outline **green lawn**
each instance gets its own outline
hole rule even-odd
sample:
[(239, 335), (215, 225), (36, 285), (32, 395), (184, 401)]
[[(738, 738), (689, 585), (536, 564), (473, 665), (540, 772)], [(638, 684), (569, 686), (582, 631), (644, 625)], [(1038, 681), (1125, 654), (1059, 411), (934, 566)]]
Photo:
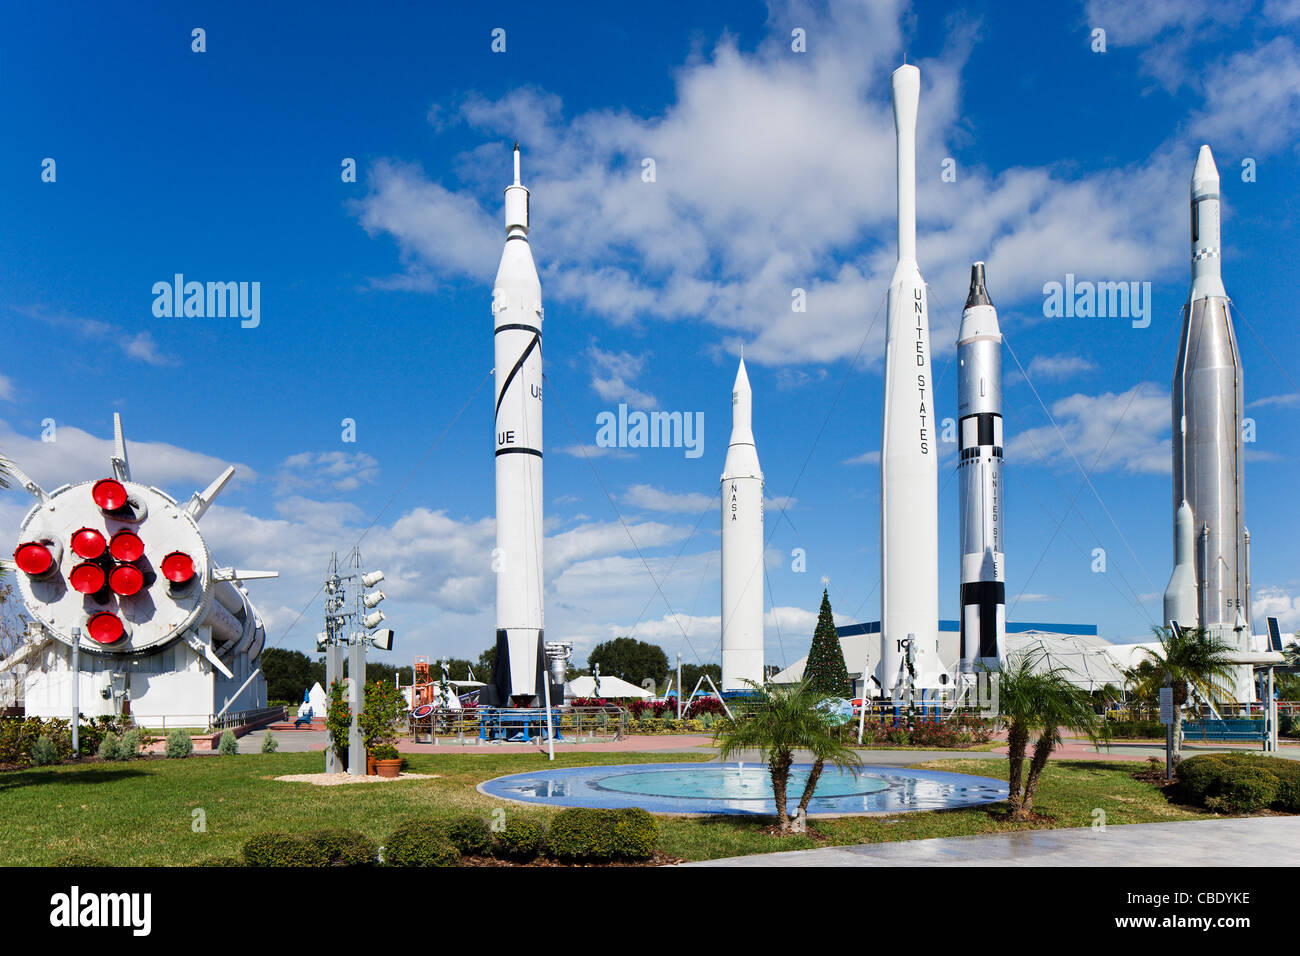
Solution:
[[(501, 802), (478, 793), (474, 786), (487, 778), (541, 767), (539, 754), (424, 754), (408, 756), (412, 772), (440, 774), (439, 779), (328, 787), (274, 781), (276, 775), (320, 771), (323, 759), (318, 752), (105, 763), (33, 769), (0, 774), (0, 865), (47, 865), (70, 853), (90, 854), (118, 865), (183, 865), (214, 856), (235, 856), (249, 834), (270, 829), (299, 833), (324, 826), (354, 827), (380, 842), (404, 819), (445, 817), (474, 809), (485, 815)], [(815, 821), (821, 840), (810, 837), (775, 838), (761, 833), (768, 819), (661, 817), (661, 850), (676, 857), (699, 859), (835, 844), (863, 843), (1004, 831), (1027, 827), (1004, 821), (998, 807)], [(1036, 809), (1052, 816), (1055, 827), (1091, 825), (1094, 808), (1104, 810), (1108, 824), (1194, 819), (1205, 814), (1168, 804), (1154, 786), (1131, 778), (1140, 763), (1054, 762), (1045, 774)], [(556, 755), (556, 767), (700, 760), (693, 754), (582, 753)], [(1006, 777), (1005, 761), (956, 758), (924, 763), (928, 768)], [(543, 819), (555, 811), (505, 803), (510, 812)], [(195, 809), (206, 817), (206, 832), (194, 832)]]

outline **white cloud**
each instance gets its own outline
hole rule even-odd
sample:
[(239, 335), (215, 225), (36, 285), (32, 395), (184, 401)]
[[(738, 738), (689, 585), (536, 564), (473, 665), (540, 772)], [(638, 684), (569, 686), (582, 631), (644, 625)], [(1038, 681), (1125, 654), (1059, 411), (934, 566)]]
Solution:
[(1013, 436), (1007, 446), (1007, 458), (1029, 464), (1054, 463), (1073, 467), (1073, 454), (1081, 467), (1091, 473), (1118, 470), (1133, 473), (1168, 473), (1172, 468), (1168, 393), (1148, 383), (1121, 393), (1104, 393), (1094, 396), (1075, 394), (1052, 403), (1051, 412), (1061, 432), (1049, 424), (1025, 430)]
[[(753, 52), (741, 51), (728, 36), (678, 71), (674, 103), (653, 116), (599, 109), (566, 117), (559, 99), (533, 90), (515, 90), (494, 101), (475, 95), (436, 111), (439, 123), (459, 122), (500, 143), (519, 130), (526, 145), (525, 177), (534, 195), (533, 230), (547, 242), (540, 269), (546, 294), (585, 308), (614, 324), (694, 320), (712, 325), (732, 352), (744, 341), (748, 358), (775, 365), (834, 361), (856, 354), (870, 328), (865, 353), (877, 362), (885, 328), (880, 308), (893, 262), (893, 189), (863, 189), (861, 184), (893, 182), (894, 132), (885, 76), (901, 55), (900, 3), (836, 7), (825, 14), (799, 6), (773, 8), (773, 36)], [(1150, 160), (1072, 180), (1074, 172), (1013, 168), (996, 173), (966, 167), (960, 188), (922, 176), (920, 257), (939, 306), (949, 289), (966, 289), (971, 248), (983, 249), (998, 296), (1013, 299), (1040, 294), (1043, 282), (1066, 274), (1143, 279), (1181, 262), (1186, 173), (1173, 151), (1160, 151)], [(461, 158), (463, 193), (430, 181), (415, 167), (385, 162), (376, 189), (359, 207), (367, 230), (396, 237), (412, 273), (481, 279), (499, 253), (499, 191), (509, 165), (505, 148), (487, 144)], [(919, 153), (933, 157), (954, 154), (948, 139), (961, 124), (960, 74), (975, 38), (973, 29), (958, 24), (940, 56), (921, 63), (924, 88)], [(819, 37), (818, 56), (790, 57), (784, 20), (795, 15)], [(604, 398), (632, 388), (630, 377), (608, 373), (593, 383)], [(935, 308), (934, 348), (950, 346), (956, 330)], [(791, 313), (791, 288), (807, 291), (807, 312)], [(656, 182), (641, 181), (641, 158), (656, 160)], [(482, 179), (490, 155), (501, 171)]]
[[(113, 447), (111, 421), (104, 426), (106, 437), (98, 437), (70, 424), (56, 424), (55, 441), (45, 443), (39, 435), (30, 436), (17, 433), (8, 422), (0, 421), (0, 446), (6, 455), (40, 484), (50, 490), (71, 480), (86, 480), (107, 475)], [(168, 443), (132, 439), (129, 417), (123, 421), (133, 480), (163, 488), (184, 497), (210, 483), (230, 463), (217, 457), (190, 451)], [(258, 474), (246, 465), (236, 463), (235, 482), (253, 482)]]
[(27, 317), (68, 332), (80, 339), (114, 346), (129, 358), (151, 365), (161, 367), (180, 365), (179, 358), (160, 351), (151, 333), (147, 330), (132, 334), (120, 326), (94, 319), (72, 316), (62, 312), (52, 313), (37, 307), (18, 307), (14, 310)]
[(1264, 397), (1247, 403), (1247, 408), (1274, 407), (1292, 407), (1300, 404), (1300, 393), (1293, 392)]
[(842, 464), (849, 465), (879, 465), (881, 458), (881, 454), (879, 450), (871, 450), (848, 459), (843, 460)]
[(1261, 587), (1254, 590), (1252, 611), (1255, 630), (1261, 633), (1265, 632), (1267, 616), (1278, 618), (1284, 646), (1292, 640), (1291, 636), (1300, 630), (1300, 594), (1293, 594), (1281, 588), (1271, 587)]
[(717, 496), (700, 493), (676, 493), (664, 491), (647, 484), (638, 484), (630, 487), (622, 497), (625, 503), (641, 509), (663, 512), (697, 514), (710, 506), (717, 500)]
[(643, 408), (656, 408), (659, 403), (653, 395), (639, 390), (630, 383), (643, 372), (649, 354), (633, 355), (625, 351), (607, 353), (592, 345), (587, 353), (594, 366), (592, 388), (603, 400), (614, 403), (625, 403)]
[(298, 490), (327, 488), (341, 492), (354, 490), (364, 484), (373, 484), (379, 475), (378, 461), (372, 456), (363, 452), (330, 451), (326, 452), (304, 452), (291, 455), (282, 461), (276, 476), (278, 494)]
[(1091, 361), (1079, 355), (1056, 354), (1058, 355), (1040, 355), (1033, 358), (1028, 366), (1027, 371), (1031, 379), (1063, 379), (1093, 371), (1098, 367)]
[(14, 389), (12, 380), (0, 373), (0, 400), (13, 401)]
[(561, 454), (581, 459), (591, 458), (592, 459), (605, 457), (614, 458), (629, 458), (634, 457), (633, 453), (625, 449), (611, 446), (601, 446), (584, 444), (560, 447), (556, 451)]

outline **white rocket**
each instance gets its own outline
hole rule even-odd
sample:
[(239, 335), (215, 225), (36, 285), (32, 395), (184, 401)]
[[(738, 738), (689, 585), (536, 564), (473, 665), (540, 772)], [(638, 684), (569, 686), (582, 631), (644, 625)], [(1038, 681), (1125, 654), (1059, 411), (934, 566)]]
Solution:
[(529, 704), (543, 692), (547, 671), (543, 656), (543, 426), (541, 331), (543, 317), (540, 284), (527, 237), (529, 226), (529, 191), (520, 183), (520, 153), (514, 144), (514, 183), (505, 190), (506, 242), (493, 288), (492, 307), (495, 323), (495, 465), (497, 546), (492, 563), (497, 575), (496, 658), (490, 683), (480, 697), (485, 704)]
[(721, 605), (722, 691), (747, 689), (746, 680), (762, 685), (764, 660), (763, 617), (764, 580), (763, 499), (763, 480), (752, 431), (752, 392), (742, 357), (732, 392), (733, 426), (721, 481)]
[[(1220, 220), (1220, 178), (1208, 145), (1200, 148), (1191, 183), (1191, 233), (1192, 275), (1172, 389), (1173, 470), (1173, 505), (1175, 517), (1175, 569), (1165, 596), (1165, 618), (1186, 625), (1198, 624), (1243, 655), (1252, 652), (1249, 565), (1249, 534), (1244, 525), (1242, 416), (1244, 407), (1242, 367), (1221, 275)], [(1234, 691), (1239, 700), (1252, 698), (1249, 666), (1243, 666)]]
[(958, 340), (958, 389), (960, 553), (960, 622), (961, 672), (967, 674), (996, 669), (1005, 658), (1005, 569), (1003, 523), (1003, 441), (1001, 359), (1002, 340), (996, 310), (985, 288), (984, 262), (976, 262), (972, 267), (970, 291), (963, 311)]
[(939, 688), (944, 670), (938, 655), (937, 458), (926, 287), (916, 260), (915, 135), (919, 95), (919, 69), (905, 64), (891, 76), (897, 143), (898, 187), (898, 262), (889, 288), (881, 465), (881, 587), (882, 654), (876, 677), (884, 693), (897, 695), (906, 684), (919, 689)]

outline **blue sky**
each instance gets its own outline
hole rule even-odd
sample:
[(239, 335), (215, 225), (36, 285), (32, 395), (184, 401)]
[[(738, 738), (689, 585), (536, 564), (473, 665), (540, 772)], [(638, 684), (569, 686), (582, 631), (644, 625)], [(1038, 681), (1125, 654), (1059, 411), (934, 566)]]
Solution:
[[(470, 13), (425, 5), (199, 5), (163, 11), (108, 11), (86, 3), (9, 12), (0, 44), (1, 176), (8, 186), (0, 195), (0, 448), (49, 487), (104, 472), (113, 411), (124, 414), (136, 477), (185, 496), (234, 461), (241, 475), (203, 521), (220, 562), (283, 572), (252, 589), (275, 644), (307, 650), (322, 612), (312, 601), (331, 549), (345, 551), (379, 514), (362, 545), (368, 564), (385, 568), (399, 662), (416, 653), (474, 656), (493, 641), (490, 285), (501, 250), (501, 191), (510, 178), (509, 143), (520, 140), (546, 311), (547, 634), (585, 647), (630, 632), (693, 660), (718, 660), (717, 488), (729, 429), (729, 390), (742, 344), (755, 394), (755, 431), (769, 495), (769, 662), (790, 663), (806, 651), (824, 578), (842, 620), (878, 616), (878, 450), (885, 290), (895, 254), (893, 132), (887, 76), (905, 55), (923, 71), (918, 156), (920, 266), (930, 284), (940, 417), (955, 414), (954, 333), (971, 260), (983, 258), (1007, 339), (1057, 426), (1024, 380), (1006, 379), (1008, 588), (1012, 619), (1094, 623), (1113, 641), (1146, 635), (1172, 563), (1168, 395), (1187, 280), (1187, 187), (1198, 145), (1210, 142), (1223, 175), (1225, 282), (1244, 320), (1237, 328), (1256, 433), (1245, 477), (1256, 608), (1300, 628), (1299, 518), (1289, 504), (1299, 443), (1295, 311), (1300, 279), (1282, 250), (1299, 249), (1300, 2), (1075, 4), (715, 4), (657, 3), (651, 11), (572, 3), (559, 15), (532, 4), (479, 4)], [(704, 454), (649, 448), (586, 458), (600, 412), (619, 406), (704, 413)], [(261, 324), (245, 330), (235, 318), (156, 318), (151, 287), (178, 272), (193, 280), (261, 282)], [(1044, 318), (1042, 286), (1065, 278), (1152, 283), (1152, 321)], [(956, 446), (944, 445), (940, 479), (940, 613), (956, 616)], [(15, 528), (29, 502), (12, 490), (0, 497), (0, 523)], [(1095, 485), (1066, 507), (1083, 480), (1056, 427)], [(792, 289), (806, 289), (807, 312), (791, 312)], [(206, 30), (206, 53), (191, 52), (192, 28)], [(470, 406), (422, 464), (425, 454), (467, 401)], [(342, 419), (356, 419), (357, 442), (342, 442)], [(1107, 573), (1091, 572), (1095, 547), (1106, 549)], [(343, 159), (356, 159), (357, 182), (341, 181)], [(806, 31), (807, 53), (790, 50), (794, 28)], [(792, 570), (792, 549), (806, 549), (807, 571)], [(493, 29), (505, 29), (506, 52), (491, 52)], [(646, 573), (637, 548), (662, 583), (667, 605)], [(1096, 27), (1106, 30), (1106, 52), (1090, 50)], [(1243, 159), (1255, 160), (1256, 182), (1241, 181)], [(57, 441), (40, 441), (44, 420), (56, 422)], [(56, 181), (41, 181), (43, 159), (55, 160)], [(956, 182), (940, 180), (944, 159), (955, 161)], [(641, 181), (645, 157), (655, 159), (655, 182)]]

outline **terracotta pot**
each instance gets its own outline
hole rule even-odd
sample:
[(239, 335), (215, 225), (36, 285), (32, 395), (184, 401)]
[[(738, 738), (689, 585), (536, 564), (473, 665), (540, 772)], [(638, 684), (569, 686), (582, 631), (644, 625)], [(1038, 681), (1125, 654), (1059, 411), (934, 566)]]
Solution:
[(367, 753), (366, 772), (368, 776), (376, 775), (376, 762), (374, 757), (368, 752)]
[(379, 777), (394, 778), (399, 776), (402, 762), (401, 758), (394, 759), (385, 759), (374, 761), (374, 765)]

